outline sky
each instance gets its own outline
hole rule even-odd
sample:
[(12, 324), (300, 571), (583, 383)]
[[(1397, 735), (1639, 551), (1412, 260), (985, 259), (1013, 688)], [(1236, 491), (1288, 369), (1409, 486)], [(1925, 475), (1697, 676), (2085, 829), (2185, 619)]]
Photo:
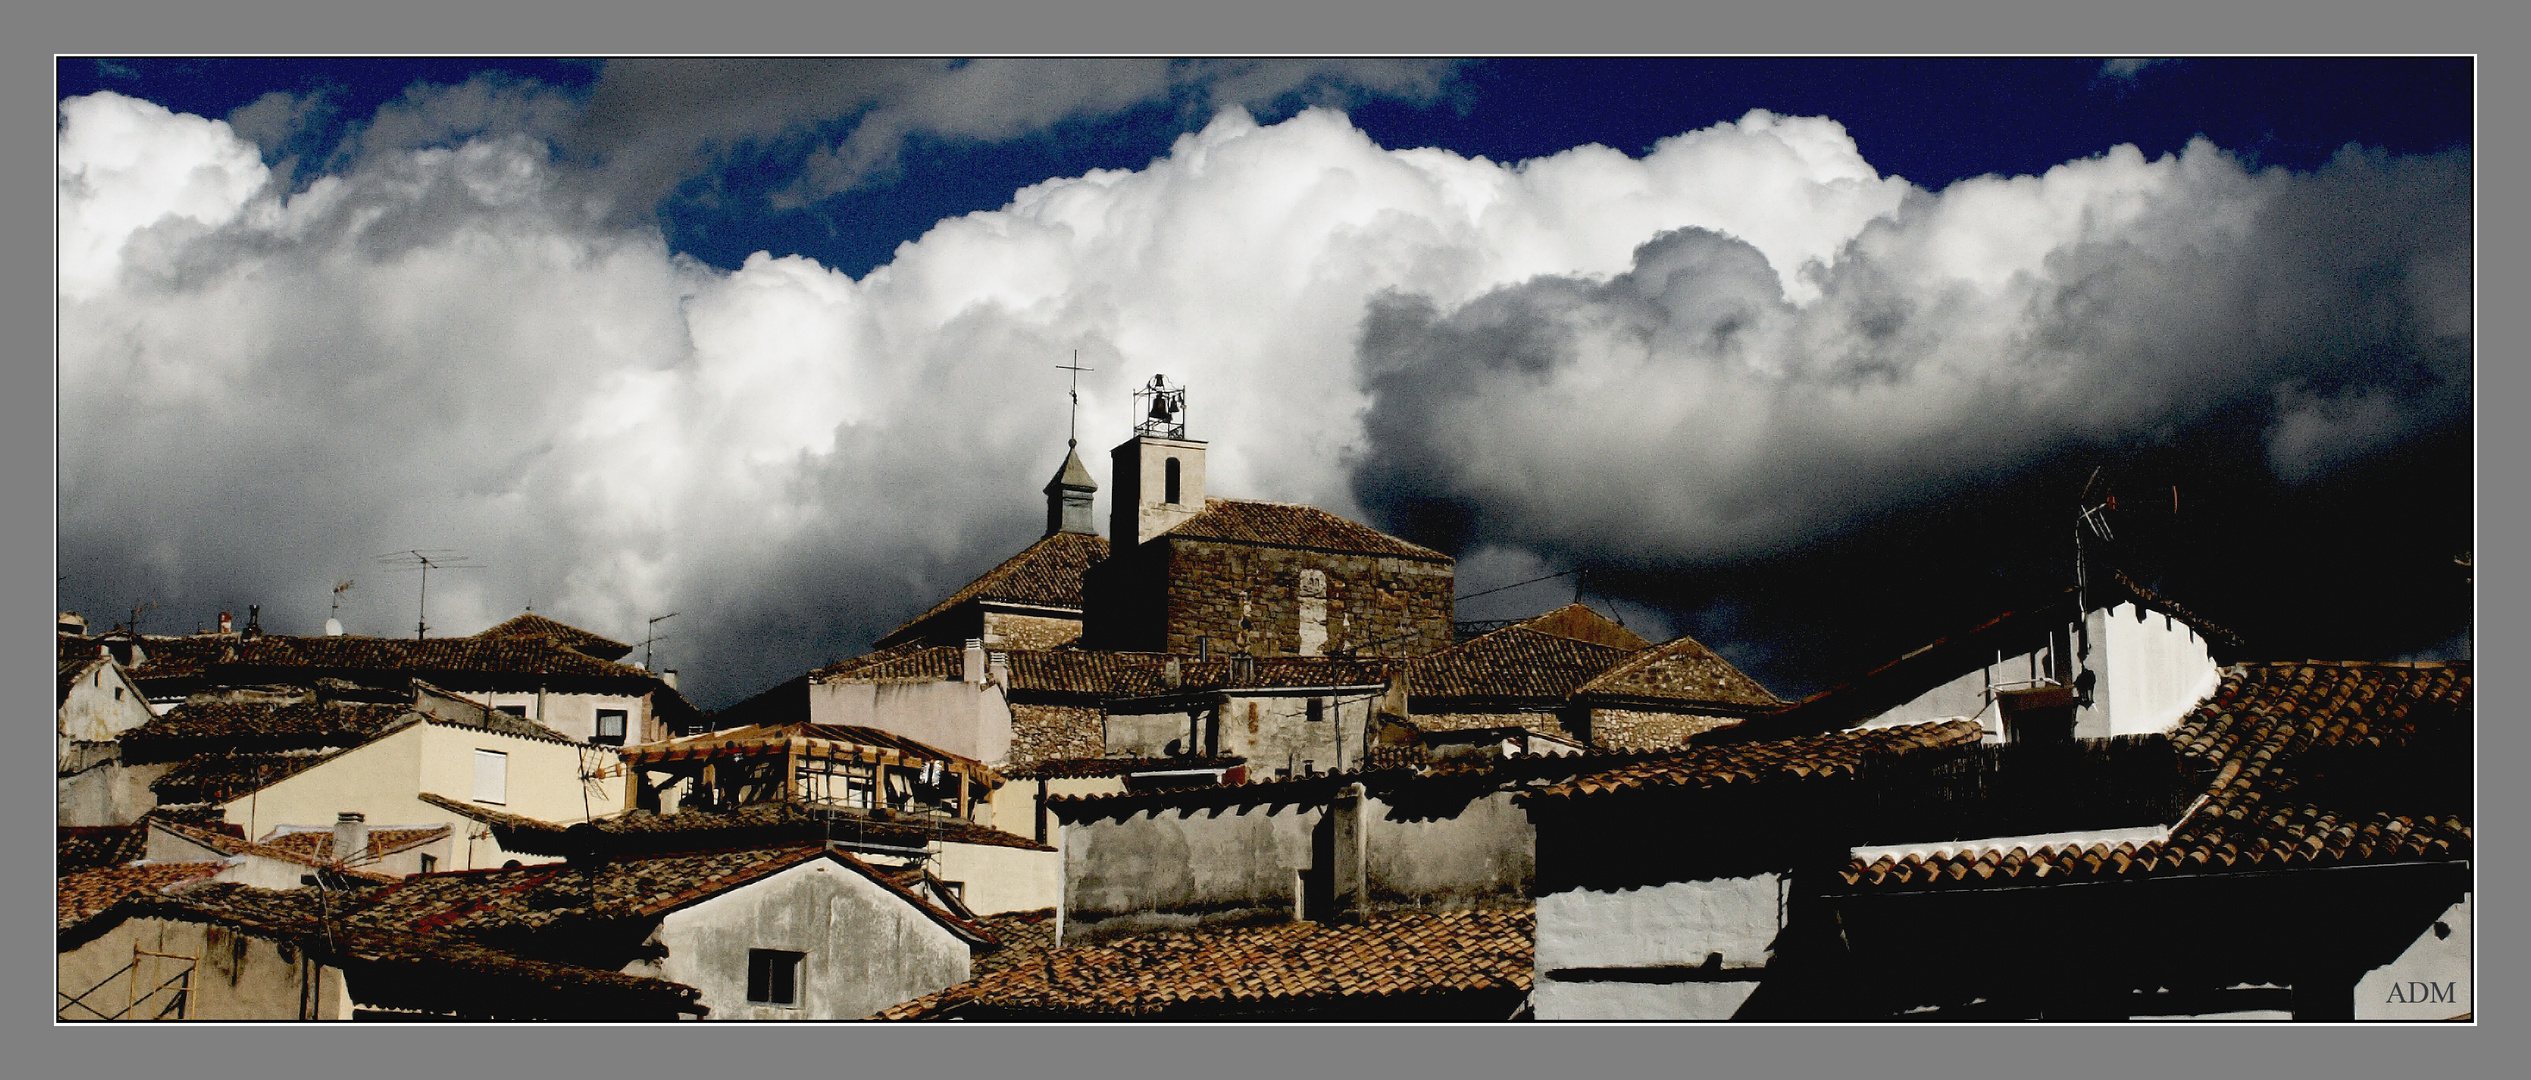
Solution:
[(710, 708), (855, 652), (1036, 538), (1071, 418), (1063, 365), (1079, 355), (1083, 456), (1102, 485), (1136, 385), (1158, 372), (1185, 384), (1213, 495), (1312, 503), (1459, 556), (1462, 619), (1522, 617), (1581, 597), (1657, 639), (1692, 633), (1786, 696), (1802, 696), (2073, 581), (2077, 503), (2119, 499), (2086, 559), (2151, 585), (2244, 639), (2243, 657), (2466, 657), (2474, 522), (2473, 73), (2468, 59), (2028, 59), (203, 60), (66, 58), (57, 62), (57, 585), (64, 609), (162, 634), (258, 606), (267, 631), (317, 633), (335, 602), (350, 633), (414, 633), (423, 581), (379, 555), (414, 548), (459, 558), (427, 582), (430, 633), (467, 634), (529, 608), (651, 649)]

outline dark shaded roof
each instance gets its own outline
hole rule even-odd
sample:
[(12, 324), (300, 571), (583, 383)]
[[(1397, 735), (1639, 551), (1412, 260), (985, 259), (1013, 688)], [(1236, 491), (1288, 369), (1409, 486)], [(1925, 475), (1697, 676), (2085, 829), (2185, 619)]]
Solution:
[(808, 677), (814, 682), (935, 681), (962, 677), (963, 672), (963, 645), (930, 645), (916, 640), (881, 649), (812, 671)]
[(1161, 537), (1211, 540), (1352, 554), (1362, 554), (1447, 563), (1455, 561), (1446, 554), (1396, 538), (1315, 507), (1297, 504), (1207, 498), (1203, 509), (1161, 533)]
[[(312, 845), (304, 842), (289, 844), (253, 841), (228, 832), (170, 821), (160, 821), (158, 826), (176, 836), (225, 855), (257, 855), (311, 867), (335, 869), (368, 880), (382, 882), (396, 880), (391, 876), (364, 869), (337, 867), (315, 852)], [(431, 831), (444, 836), (448, 830), (443, 826)], [(328, 831), (324, 848), (330, 852), (331, 837)]]
[(359, 676), (420, 676), (448, 685), (468, 685), (487, 676), (634, 683), (657, 684), (655, 677), (641, 669), (596, 658), (545, 637), (519, 636), (416, 639), (345, 636), (267, 636), (255, 638), (201, 637), (145, 638), (141, 644), (147, 660), (130, 669), (134, 678), (143, 682), (198, 678), (243, 682), (343, 673)]
[(305, 889), (278, 891), (231, 883), (208, 883), (175, 894), (129, 897), (62, 939), (60, 948), (73, 948), (127, 918), (154, 918), (208, 923), (286, 942), (347, 968), (357, 1000), (366, 1005), (423, 1009), (479, 1019), (638, 1019), (702, 1013), (696, 988), (664, 980), (522, 955), (464, 935), (362, 922), (358, 913), (384, 895), (384, 889), (344, 891)]
[(559, 863), (495, 870), (478, 870), (411, 876), (371, 892), (345, 925), (380, 932), (425, 932), (527, 931), (569, 923), (654, 918), (822, 857), (851, 868), (971, 944), (991, 944), (991, 935), (921, 896), (856, 857), (812, 843), (653, 853), (606, 859), (587, 867)]
[[(1043, 650), (995, 650), (1006, 659), (1009, 688), (1016, 694), (1058, 694), (1100, 699), (1149, 696), (1179, 691), (1282, 689), (1327, 686), (1367, 686), (1386, 682), (1384, 661), (1336, 656), (1248, 658), (1228, 657), (1206, 660), (1163, 653), (1060, 648)], [(963, 646), (925, 646), (915, 643), (889, 648), (820, 669), (809, 676), (815, 682), (948, 680), (963, 677)], [(1170, 688), (1164, 672), (1173, 659), (1179, 667), (1178, 686)]]
[(1786, 703), (1709, 648), (1684, 635), (1669, 642), (1632, 653), (1582, 686), (1578, 692), (1581, 696), (1629, 700), (1646, 700), (1725, 706), (1737, 713), (1775, 710)]
[(1209, 769), (1226, 769), (1245, 764), (1245, 758), (1231, 755), (1208, 757), (1119, 757), (1046, 759), (1012, 770), (1006, 774), (1010, 779), (1068, 778), (1124, 776), (1139, 772)]
[(88, 827), (57, 826), (56, 877), (82, 870), (120, 865), (142, 859), (146, 851), (147, 822), (128, 825)]
[(347, 746), (365, 742), (415, 715), (409, 705), (310, 701), (280, 703), (249, 701), (188, 701), (124, 734), (128, 746), (157, 741), (216, 740), (225, 745), (252, 744), (284, 744), (294, 746)]
[(1055, 850), (1024, 837), (972, 822), (922, 815), (879, 816), (840, 810), (833, 819), (787, 799), (753, 804), (727, 810), (682, 809), (665, 815), (638, 809), (580, 825), (551, 823), (423, 792), (421, 800), (492, 825), (504, 849), (528, 854), (567, 855), (586, 847), (572, 830), (591, 829), (606, 851), (655, 851), (752, 846), (834, 839), (902, 847), (920, 847), (934, 841), (1048, 851)]
[(62, 875), (57, 880), (57, 930), (70, 930), (132, 897), (153, 894), (211, 877), (226, 868), (226, 863), (215, 861), (154, 863), (99, 867)]
[(1083, 606), (1083, 576), (1090, 565), (1106, 557), (1109, 548), (1106, 539), (1095, 534), (1056, 532), (1040, 539), (965, 586), (929, 610), (877, 641), (882, 647), (911, 639), (927, 621), (971, 601), (1001, 602), (1079, 611)]
[(338, 756), (340, 750), (323, 751), (207, 754), (186, 758), (149, 785), (162, 805), (227, 802)]
[(1260, 1009), (1340, 1008), (1414, 997), (1493, 990), (1518, 995), (1530, 989), (1534, 952), (1534, 911), (1526, 908), (1374, 914), (1353, 925), (1290, 922), (1155, 933), (1101, 944), (1056, 948), (877, 1014), (877, 1019), (930, 1019), (972, 1010), (1000, 1015), (1095, 1016), (1122, 1018), (1196, 1017)]
[(602, 660), (618, 660), (633, 649), (632, 645), (616, 641), (529, 611), (472, 636), (478, 639), (544, 639)]
[(1523, 624), (1505, 627), (1409, 662), (1410, 708), (1418, 698), (1538, 699), (1561, 701), (1632, 654), (1629, 650), (1542, 632)]
[(1586, 605), (1576, 602), (1519, 622), (1515, 624), (1535, 631), (1630, 651), (1650, 647), (1652, 642)]
[(1537, 798), (1569, 799), (1632, 790), (1709, 788), (1779, 779), (1804, 779), (1856, 775), (1866, 755), (1900, 753), (1916, 749), (1968, 744), (1981, 740), (1984, 731), (1975, 721), (1955, 720), (1946, 722), (1851, 730), (1766, 742), (1722, 745), (1648, 755), (1615, 768), (1586, 771), (1539, 791)]
[(2214, 694), (2181, 720), (2170, 738), (2181, 753), (2204, 763), (2214, 774), (2204, 797), (2163, 840), (1992, 851), (1974, 849), (1855, 861), (1841, 873), (1849, 884), (1871, 887), (1964, 887), (2167, 874), (2200, 874), (2371, 863), (2467, 860), (2472, 851), (2470, 760), (2472, 683), (2469, 664), (2396, 664), (2279, 662), (2232, 665)]

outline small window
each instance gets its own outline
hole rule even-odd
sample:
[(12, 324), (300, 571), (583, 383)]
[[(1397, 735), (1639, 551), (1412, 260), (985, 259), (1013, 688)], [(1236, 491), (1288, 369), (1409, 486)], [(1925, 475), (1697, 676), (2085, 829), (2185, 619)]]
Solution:
[(497, 707), (497, 711), (516, 718), (525, 719), (528, 708), (524, 705), (505, 705)]
[(1316, 772), (1314, 760), (1306, 760), (1301, 761), (1302, 775), (1307, 776), (1315, 776)]
[(113, 689), (114, 700), (119, 701), (123, 700), (124, 696), (124, 688), (119, 686)]
[(1311, 722), (1322, 722), (1325, 718), (1324, 703), (1322, 699), (1313, 698), (1308, 700), (1306, 704), (1306, 721)]
[(753, 1003), (791, 1005), (797, 1003), (797, 974), (805, 955), (801, 952), (761, 949), (749, 949), (748, 1000)]
[(439, 860), (431, 854), (423, 854), (419, 856), (420, 866), (420, 873), (427, 874), (435, 872)]
[(499, 805), (506, 804), (507, 753), (478, 749), (475, 754), (474, 783), (474, 801)]
[(1181, 466), (1178, 458), (1173, 457), (1166, 459), (1164, 466), (1164, 502), (1177, 505), (1181, 500)]
[(601, 744), (621, 746), (625, 743), (628, 714), (627, 710), (601, 709), (596, 712), (596, 735), (592, 741)]

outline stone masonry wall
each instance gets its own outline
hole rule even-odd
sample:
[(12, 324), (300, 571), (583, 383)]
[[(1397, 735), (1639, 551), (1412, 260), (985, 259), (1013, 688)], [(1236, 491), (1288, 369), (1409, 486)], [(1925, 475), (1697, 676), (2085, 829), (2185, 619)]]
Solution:
[(1011, 743), (1006, 767), (1016, 769), (1043, 761), (1102, 757), (1105, 753), (1103, 729), (1104, 711), (1098, 707), (1033, 704), (1013, 704)]
[(1682, 746), (1691, 735), (1739, 722), (1734, 718), (1691, 714), (1599, 708), (1591, 710), (1591, 744), (1605, 749), (1628, 750), (1648, 750)]
[[(1170, 561), (1166, 584), (1166, 651), (1193, 654), (1204, 637), (1214, 651), (1261, 656), (1297, 655), (1303, 647), (1304, 606), (1314, 626), (1323, 617), (1323, 640), (1312, 641), (1316, 655), (1357, 647), (1361, 655), (1415, 656), (1445, 648), (1452, 643), (1454, 568), (1449, 564), (1362, 555), (1351, 555), (1180, 538), (1168, 540)], [(1315, 570), (1324, 575), (1323, 596), (1303, 596), (1304, 571)]]

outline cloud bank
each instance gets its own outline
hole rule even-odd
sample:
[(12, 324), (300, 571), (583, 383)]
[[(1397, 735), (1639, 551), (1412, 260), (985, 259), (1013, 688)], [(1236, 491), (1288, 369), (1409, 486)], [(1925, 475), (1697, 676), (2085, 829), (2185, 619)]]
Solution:
[[(2122, 149), (2031, 177), (1981, 179), (1931, 193), (1874, 170), (1835, 121), (1764, 114), (1667, 139), (1639, 158), (1593, 145), (1518, 164), (1376, 145), (1330, 108), (1262, 127), (1230, 108), (1143, 169), (1046, 180), (996, 210), (943, 221), (862, 279), (763, 253), (726, 272), (669, 251), (656, 225), (623, 211), (704, 168), (720, 146), (804, 131), (867, 88), (765, 86), (762, 114), (655, 112), (681, 88), (630, 71), (579, 107), (531, 86), (471, 85), (391, 106), (304, 186), (277, 177), (231, 126), (106, 93), (61, 104), (60, 542), (65, 594), (103, 623), (140, 598), (163, 602), (148, 630), (176, 630), (260, 602), (268, 629), (313, 632), (339, 579), (353, 632), (408, 633), (417, 583), (369, 563), (395, 548), (459, 548), (487, 567), (430, 581), (434, 632), (468, 633), (525, 607), (636, 641), (648, 617), (678, 611), (661, 651), (707, 704), (731, 699), (861, 646), (1033, 538), (1067, 424), (1059, 364), (1080, 350), (1085, 449), (1098, 452), (1125, 434), (1128, 388), (1158, 371), (1188, 383), (1216, 494), (1313, 502), (1463, 549), (1484, 565), (1733, 566), (1849, 536), (1893, 512), (2009, 478), (2033, 460), (2231, 422), (2267, 482), (2320, 485), (2469, 415), (2469, 161), (2348, 155), (2315, 174), (2253, 171), (2207, 144), (2153, 162)], [(875, 176), (898, 133), (959, 123), (984, 140), (1187, 77), (1123, 64), (1056, 88), (971, 63), (868, 109), (799, 180), (808, 194)], [(1225, 99), (1421, 74), (1209, 73)], [(1741, 601), (1703, 597), (1698, 633), (1726, 627)], [(961, 103), (1024, 92), (1048, 99), (997, 114)], [(692, 100), (725, 103), (757, 91), (723, 85)]]

